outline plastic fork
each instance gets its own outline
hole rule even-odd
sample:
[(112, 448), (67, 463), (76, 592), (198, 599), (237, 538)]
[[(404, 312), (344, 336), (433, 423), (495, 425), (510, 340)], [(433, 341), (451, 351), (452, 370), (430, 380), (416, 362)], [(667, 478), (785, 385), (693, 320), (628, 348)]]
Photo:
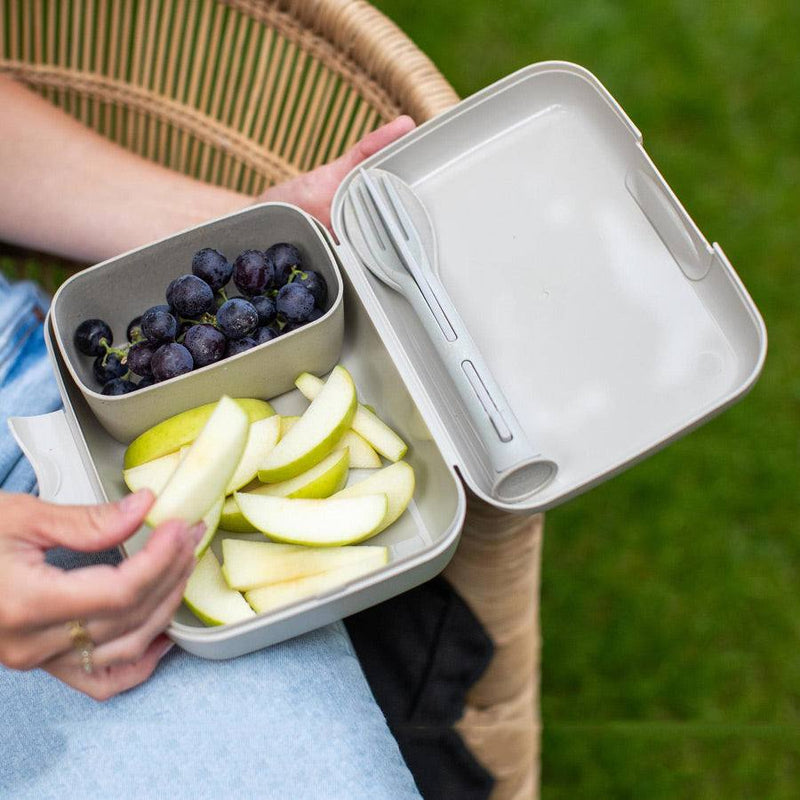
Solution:
[(415, 219), (428, 221), (426, 212), (412, 190), (395, 175), (374, 169), (368, 171), (362, 168), (347, 190), (357, 230), (353, 243), (366, 265), (376, 276), (406, 297), (423, 324), (469, 414), (473, 426), (488, 454), (492, 473), (492, 493), (500, 499), (512, 502), (520, 500), (543, 487), (556, 473), (556, 465), (534, 450), (433, 268), (417, 226), (406, 204), (414, 201), (420, 206), (414, 209)]

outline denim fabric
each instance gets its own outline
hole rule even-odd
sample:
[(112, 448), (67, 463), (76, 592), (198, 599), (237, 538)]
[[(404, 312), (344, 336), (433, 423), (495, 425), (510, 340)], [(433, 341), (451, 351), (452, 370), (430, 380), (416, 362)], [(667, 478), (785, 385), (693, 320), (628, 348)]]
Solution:
[[(175, 649), (165, 657), (150, 681), (105, 703), (97, 703), (40, 671), (17, 672), (0, 667), (0, 796), (18, 800), (60, 798), (192, 798), (253, 798), (289, 800), (401, 800), (421, 797), (373, 698), (343, 626), (339, 623), (238, 659), (214, 663)], [(11, 439), (6, 423), (8, 416), (45, 413), (58, 408), (60, 401), (46, 356), (37, 311), (47, 303), (32, 283), (11, 285), (0, 275), (0, 488), (16, 491), (32, 491), (35, 481), (32, 470)]]

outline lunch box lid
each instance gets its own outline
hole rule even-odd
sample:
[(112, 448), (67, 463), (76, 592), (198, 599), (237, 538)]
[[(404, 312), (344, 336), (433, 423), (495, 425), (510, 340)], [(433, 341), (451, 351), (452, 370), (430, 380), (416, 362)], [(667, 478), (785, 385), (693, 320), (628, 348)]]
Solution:
[(718, 243), (709, 244), (646, 153), (640, 132), (597, 78), (582, 67), (564, 62), (545, 62), (526, 67), (457, 104), (368, 159), (360, 166), (399, 178), (418, 204), (414, 219), (431, 225), (422, 238), (434, 268), (536, 454), (558, 465), (554, 477), (527, 496), (508, 496), (495, 490), (495, 475), (479, 430), (458, 395), (422, 321), (402, 295), (369, 272), (363, 241), (356, 244), (350, 193), (361, 174), (358, 167), (345, 178), (334, 199), (331, 219), (339, 256), (414, 397), (433, 436), (475, 494), (495, 506), (513, 511), (543, 511), (601, 482), (691, 430), (740, 398), (756, 381), (766, 355), (766, 330), (760, 314)]

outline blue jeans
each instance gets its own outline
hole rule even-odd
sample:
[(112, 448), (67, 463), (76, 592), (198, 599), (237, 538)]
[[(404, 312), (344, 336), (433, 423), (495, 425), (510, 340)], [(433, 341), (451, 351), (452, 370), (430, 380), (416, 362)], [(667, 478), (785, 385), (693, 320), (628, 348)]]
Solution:
[[(370, 691), (342, 623), (338, 623), (247, 656), (224, 662), (205, 661), (175, 649), (163, 659), (151, 680), (102, 704), (90, 699), (40, 671), (18, 672), (0, 667), (0, 796), (17, 800), (82, 797), (89, 798), (260, 798), (326, 800), (398, 800), (421, 797)], [(9, 434), (7, 417), (45, 413), (60, 407), (60, 400), (47, 358), (38, 313), (46, 307), (46, 300), (31, 283), (10, 285), (0, 274), (0, 487), (8, 491), (34, 491), (35, 477)]]

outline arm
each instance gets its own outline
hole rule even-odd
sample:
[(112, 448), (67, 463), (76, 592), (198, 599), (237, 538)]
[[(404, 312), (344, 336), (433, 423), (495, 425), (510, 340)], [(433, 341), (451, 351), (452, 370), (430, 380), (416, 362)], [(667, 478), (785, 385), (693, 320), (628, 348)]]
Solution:
[[(140, 157), (101, 137), (8, 77), (0, 76), (0, 130), (3, 136), (0, 151), (0, 239), (94, 263), (172, 233), (252, 204), (253, 198), (183, 176)], [(344, 176), (355, 165), (414, 127), (410, 117), (401, 117), (369, 135), (338, 160), (284, 184), (269, 188), (257, 201), (282, 201), (297, 204), (328, 225), (331, 197)]]

